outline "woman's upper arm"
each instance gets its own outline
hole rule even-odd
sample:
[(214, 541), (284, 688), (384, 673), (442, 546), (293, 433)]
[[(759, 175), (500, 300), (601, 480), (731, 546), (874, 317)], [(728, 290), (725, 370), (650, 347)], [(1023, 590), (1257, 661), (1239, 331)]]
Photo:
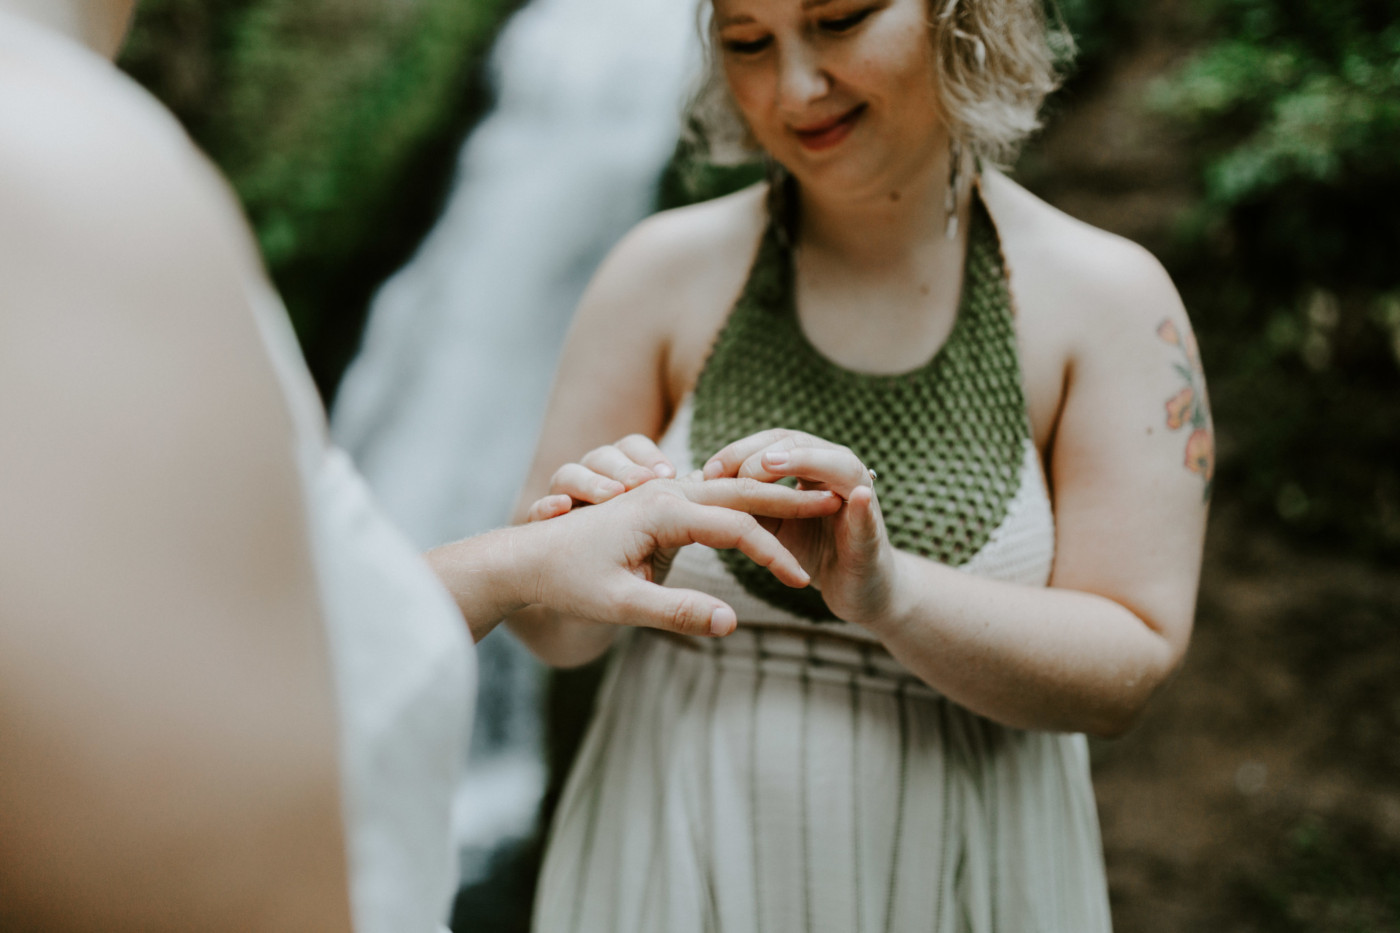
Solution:
[[(657, 252), (649, 229), (652, 221), (634, 230), (609, 254), (584, 293), (564, 345), (532, 463), (515, 508), (514, 520), (524, 521), (532, 503), (549, 491), (553, 474), (564, 464), (580, 460), (586, 452), (635, 432), (656, 438), (668, 417), (664, 375), (667, 347), (664, 325), (665, 295), (657, 286)], [(513, 632), (540, 658), (552, 666), (571, 667), (593, 660), (605, 651), (617, 633), (615, 627), (577, 620), (562, 620), (550, 610), (532, 606), (515, 613), (508, 621)]]
[(695, 265), (691, 217), (675, 212), (645, 221), (624, 238), (605, 260), (582, 297), (562, 353), (532, 466), (517, 508), (517, 519), (522, 518), (530, 503), (545, 493), (554, 470), (593, 449), (635, 432), (656, 440), (672, 413), (672, 356), (677, 332), (697, 314), (707, 314)]
[(1075, 296), (1064, 396), (1055, 430), (1049, 465), (1057, 528), (1053, 586), (1095, 593), (1124, 605), (1167, 641), (1173, 665), (1184, 655), (1192, 624), (1213, 464), (1213, 438), (1202, 370), (1186, 313), (1166, 273), (1146, 251), (1120, 240), (1102, 242), (1092, 283)]

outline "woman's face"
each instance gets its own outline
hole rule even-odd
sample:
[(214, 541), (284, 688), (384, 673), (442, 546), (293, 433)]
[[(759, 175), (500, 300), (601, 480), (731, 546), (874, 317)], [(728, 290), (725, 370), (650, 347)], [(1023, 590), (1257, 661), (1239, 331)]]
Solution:
[(850, 195), (893, 190), (941, 162), (947, 141), (936, 92), (933, 48), (929, 36), (927, 0), (712, 0), (725, 74), (734, 98), (757, 142), (805, 185), (836, 186)]

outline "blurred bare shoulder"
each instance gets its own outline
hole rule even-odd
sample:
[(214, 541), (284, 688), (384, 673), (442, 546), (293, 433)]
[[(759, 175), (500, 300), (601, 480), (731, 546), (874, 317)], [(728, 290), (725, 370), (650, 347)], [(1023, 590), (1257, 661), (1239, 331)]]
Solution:
[(710, 342), (742, 288), (766, 222), (765, 185), (756, 185), (723, 197), (655, 214), (640, 224), (622, 240), (599, 272), (597, 286), (614, 292), (619, 300), (607, 303), (638, 326), (658, 331), (667, 349), (668, 382), (676, 396), (688, 388), (698, 374)]
[[(258, 539), (272, 528), (254, 525), (264, 508), (299, 510), (290, 416), (251, 305), (259, 274), (251, 241), (224, 184), (161, 106), (102, 59), (43, 31), (6, 32), (0, 36), (0, 219), (0, 425), (17, 452), (0, 494), (21, 516), (36, 510), (37, 533), (63, 532), (65, 518), (91, 532), (76, 547), (137, 533), (191, 561), (190, 541), (226, 532), (232, 549), (241, 533)], [(277, 548), (292, 566), (305, 569), (303, 530), (289, 520), (290, 543)], [(42, 559), (28, 541), (5, 537), (19, 564)]]
[(23, 255), (75, 253), (84, 246), (103, 246), (99, 254), (82, 257), (86, 265), (110, 256), (113, 261), (197, 260), (217, 243), (221, 260), (235, 263), (243, 275), (256, 271), (257, 263), (245, 222), (224, 180), (188, 138), (178, 123), (156, 100), (107, 61), (41, 30), (0, 32), (0, 118), (7, 131), (0, 136), (0, 234), (7, 239), (0, 262), (10, 262), (18, 244), (27, 247)]
[[(0, 473), (0, 591), (7, 593), (0, 656), (0, 732), (7, 771), (0, 793), (9, 843), (0, 856), (0, 886), (17, 895), (0, 908), (0, 928), (78, 929), (100, 911), (112, 931), (166, 929), (169, 917), (207, 931), (238, 928), (255, 909), (277, 929), (306, 929), (327, 921), (347, 927), (333, 694), (287, 407), (249, 302), (258, 272), (252, 244), (224, 184), (158, 104), (109, 64), (58, 36), (0, 21), (0, 404), (5, 467)], [(243, 877), (256, 908), (216, 880)], [(220, 852), (191, 857), (190, 840), (216, 838)], [(181, 788), (180, 795), (151, 794), (160, 786)]]

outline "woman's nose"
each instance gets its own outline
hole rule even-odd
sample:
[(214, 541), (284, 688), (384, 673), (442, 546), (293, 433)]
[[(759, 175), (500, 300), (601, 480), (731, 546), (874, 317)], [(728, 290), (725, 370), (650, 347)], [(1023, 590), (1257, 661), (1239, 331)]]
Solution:
[(823, 97), (830, 90), (830, 80), (822, 67), (819, 55), (808, 45), (795, 43), (780, 54), (779, 101), (782, 110), (799, 114), (808, 104)]

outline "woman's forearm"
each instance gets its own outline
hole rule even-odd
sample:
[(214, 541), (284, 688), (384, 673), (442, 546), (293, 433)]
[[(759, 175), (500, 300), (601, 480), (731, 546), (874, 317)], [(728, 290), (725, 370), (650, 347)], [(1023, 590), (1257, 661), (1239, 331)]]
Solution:
[(1179, 653), (1164, 636), (1123, 605), (1095, 594), (1063, 589), (1031, 587), (976, 577), (917, 556), (896, 552), (896, 575), (887, 612), (865, 624), (901, 663), (948, 698), (984, 716), (1014, 727), (1116, 736), (1127, 730), (1179, 661)]

